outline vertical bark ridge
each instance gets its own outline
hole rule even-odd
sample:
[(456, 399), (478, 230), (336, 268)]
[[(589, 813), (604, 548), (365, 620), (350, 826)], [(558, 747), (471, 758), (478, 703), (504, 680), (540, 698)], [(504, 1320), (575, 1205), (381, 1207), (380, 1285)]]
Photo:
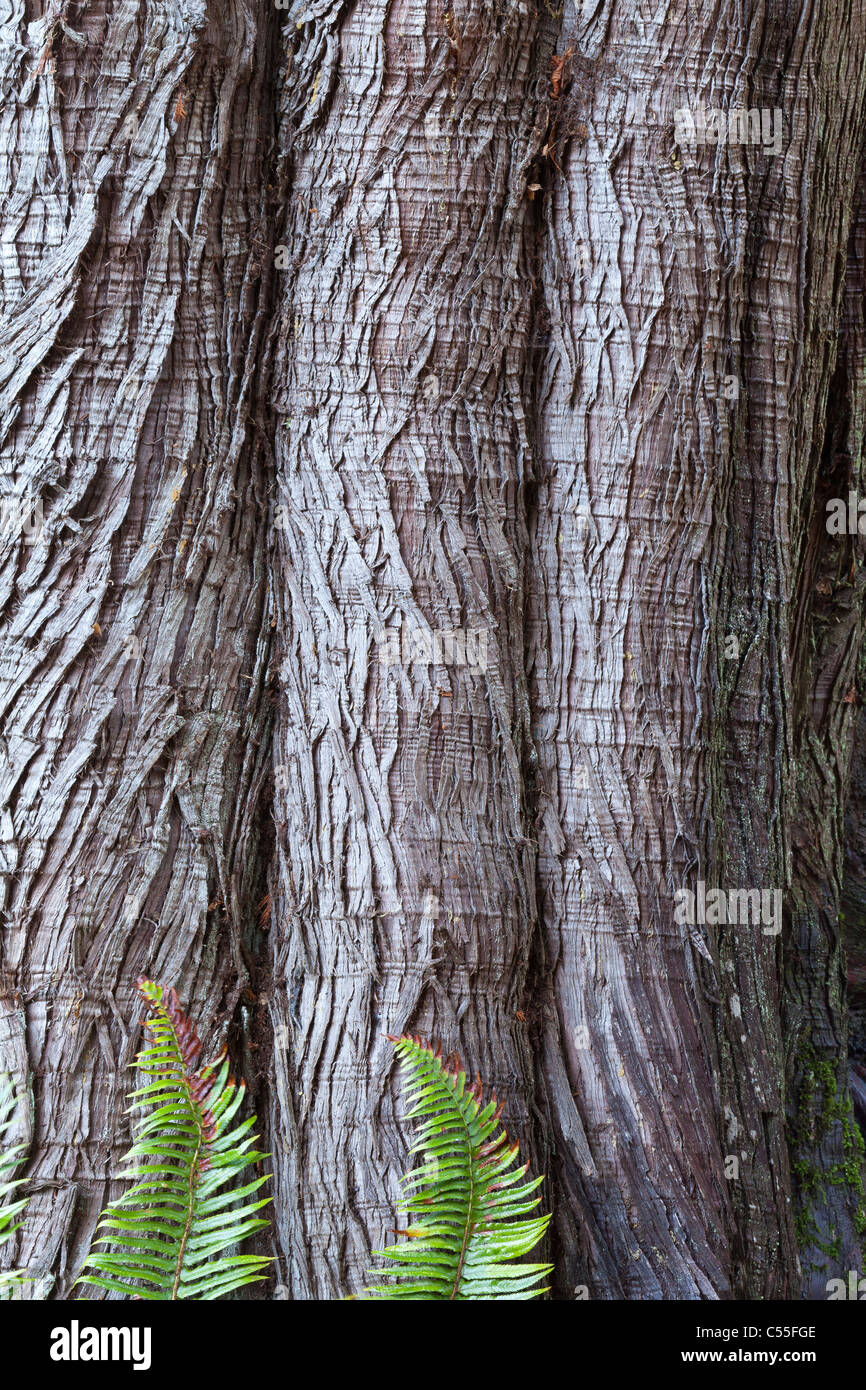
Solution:
[(125, 1142), (123, 1112), (137, 1036), (134, 985), (139, 971), (175, 985), (210, 1037), (224, 1035), (247, 973), (243, 937), (261, 867), (255, 832), (259, 792), (268, 776), (266, 681), (270, 639), (266, 556), (267, 456), (260, 441), (267, 373), (263, 345), (269, 295), (263, 253), (270, 240), (263, 154), (273, 128), (269, 28), (242, 4), (181, 0), (70, 5), (27, 22), (32, 9), (12, 0), (0, 22), (0, 246), (0, 468), (5, 498), (17, 490), (42, 508), (41, 526), (4, 524), (0, 538), (0, 841), (0, 1063), (35, 1099), (27, 1226), (16, 1258), (36, 1276), (52, 1272), (61, 1296), (89, 1239)]
[(283, 145), (291, 162), (284, 242), (289, 260), (279, 330), (277, 569), (281, 691), (275, 758), (277, 849), (273, 1015), (277, 1041), (274, 1127), (281, 1245), (290, 1297), (329, 1297), (359, 1286), (371, 1248), (393, 1224), (405, 1142), (395, 1123), (392, 1053), (384, 1034), (412, 1030), (438, 1038), (495, 1088), (523, 1139), (534, 1100), (523, 987), (535, 919), (533, 848), (527, 832), (522, 764), (528, 748), (522, 605), (526, 538), (522, 496), (529, 448), (521, 396), (532, 294), (523, 248), (529, 166), (539, 144), (535, 74), (551, 43), (528, 5), (510, 0), (435, 10), (404, 3), (290, 11)]
[(813, 505), (799, 571), (797, 627), (792, 645), (792, 670), (798, 715), (793, 730), (796, 769), (791, 808), (792, 897), (791, 934), (783, 1001), (789, 1136), (805, 1297), (826, 1297), (827, 1280), (861, 1267), (866, 1205), (864, 1200), (862, 1152), (848, 1087), (848, 1022), (841, 920), (845, 873), (845, 814), (862, 689), (857, 672), (863, 637), (864, 582), (859, 535), (828, 533), (828, 503), (840, 498), (848, 512), (850, 494), (862, 494), (864, 423), (866, 419), (866, 183), (863, 172), (861, 138), (859, 178), (841, 286), (833, 286), (829, 324), (836, 329), (838, 346), (831, 356), (824, 443), (814, 483)]
[[(719, 1098), (706, 1002), (718, 988), (711, 953), (699, 930), (675, 922), (674, 892), (697, 876), (705, 764), (707, 561), (717, 453), (731, 447), (703, 387), (702, 368), (722, 371), (726, 253), (706, 199), (691, 196), (675, 148), (672, 118), (688, 71), (731, 48), (737, 33), (732, 17), (719, 35), (717, 8), (694, 14), (673, 3), (648, 20), (639, 5), (606, 3), (587, 24), (573, 7), (563, 23), (561, 92), (554, 109), (555, 165), (550, 171), (541, 273), (549, 331), (537, 372), (537, 511), (531, 527), (529, 666), (538, 770), (539, 885), (550, 986), (542, 1065), (556, 1138), (555, 1250), (561, 1294), (585, 1284), (592, 1298), (713, 1298), (729, 1293), (728, 1202), (717, 1122)], [(701, 361), (705, 341), (713, 343), (711, 360)]]
[[(810, 624), (815, 534), (826, 518), (814, 515), (816, 481), (822, 456), (863, 123), (864, 10), (813, 6), (800, 14), (774, 6), (762, 20), (760, 59), (749, 79), (750, 105), (782, 108), (784, 123), (783, 157), (749, 164), (742, 200), (749, 221), (738, 317), (732, 327), (746, 390), (741, 398), (733, 450), (720, 478), (714, 569), (714, 762), (709, 772), (713, 801), (707, 851), (713, 882), (781, 890), (786, 904), (782, 933), (730, 926), (719, 928), (719, 954), (725, 988), (717, 1019), (722, 1066), (722, 1096), (741, 1177), (731, 1188), (737, 1222), (734, 1285), (740, 1297), (792, 1297), (800, 1292), (797, 1233), (794, 1229), (786, 1130), (794, 1065), (786, 1065), (786, 1048), (797, 1051), (806, 1017), (820, 1047), (838, 1023), (838, 998), (817, 1000), (833, 970), (836, 820), (844, 775), (842, 690), (828, 702), (823, 681), (840, 679), (856, 657), (857, 619), (828, 643)], [(723, 656), (727, 634), (737, 637), (741, 652), (731, 661)], [(789, 981), (788, 1009), (782, 994), (786, 970)]]
[[(587, 1281), (593, 1297), (784, 1296), (798, 1286), (797, 1252), (788, 1189), (780, 959), (776, 942), (757, 925), (677, 924), (676, 890), (787, 888), (794, 574), (801, 560), (797, 518), (809, 504), (824, 418), (861, 120), (863, 16), (811, 7), (802, 15), (777, 6), (667, 6), (650, 24), (635, 5), (614, 4), (566, 16), (561, 96), (554, 109), (563, 176), (553, 170), (543, 274), (550, 333), (539, 371), (538, 515), (532, 527), (531, 688), (539, 761), (539, 879), (553, 987), (543, 1065), (555, 1124), (563, 1138), (558, 1222), (564, 1286)], [(781, 140), (688, 142), (677, 114), (701, 103), (720, 112), (782, 109)], [(591, 1164), (567, 1157), (577, 1128), (588, 1137)]]

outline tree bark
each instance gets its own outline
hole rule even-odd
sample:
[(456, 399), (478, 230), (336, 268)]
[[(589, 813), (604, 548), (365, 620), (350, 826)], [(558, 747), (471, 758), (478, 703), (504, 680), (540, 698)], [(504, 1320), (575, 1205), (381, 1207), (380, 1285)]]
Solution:
[(277, 367), (277, 612), (281, 695), (275, 742), (277, 847), (273, 1016), (277, 1043), (274, 1119), (281, 1270), (290, 1298), (323, 1298), (356, 1289), (393, 1221), (405, 1151), (394, 1108), (392, 1050), (384, 1035), (420, 1031), (459, 1051), (505, 1103), (506, 1119), (526, 1142), (534, 1103), (524, 987), (535, 922), (534, 865), (525, 807), (524, 760), (530, 756), (522, 604), (527, 547), (524, 500), (528, 450), (523, 394), (532, 293), (524, 249), (528, 172), (539, 147), (538, 87), (554, 38), (525, 3), (456, 5), (435, 18), (408, 1), (333, 10), (298, 27), (286, 87), (282, 146), (290, 163), (290, 194), (283, 240), (292, 257), (280, 303)]
[(0, 567), (3, 804), (0, 1064), (33, 1099), (28, 1219), (15, 1260), (66, 1295), (84, 1253), (129, 1135), (123, 1115), (138, 1036), (134, 985), (140, 972), (175, 985), (213, 1043), (225, 1035), (249, 976), (244, 943), (263, 870), (257, 811), (268, 762), (266, 679), (270, 636), (264, 543), (268, 452), (265, 445), (268, 204), (264, 158), (274, 125), (268, 92), (275, 24), (259, 23), (245, 5), (187, 0), (35, 8), (13, 0), (0, 19), (3, 108), (0, 118), (0, 464), (5, 494), (15, 489), (41, 502), (42, 525), (4, 526)]
[[(394, 1222), (407, 1147), (387, 1033), (420, 1032), (455, 1050), (504, 1102), (506, 1123), (548, 1185), (557, 1298), (821, 1298), (827, 1278), (861, 1264), (862, 1165), (848, 1100), (846, 1004), (839, 915), (859, 913), (861, 804), (843, 821), (862, 680), (862, 547), (826, 531), (826, 502), (863, 482), (865, 6), (673, 2), (653, 15), (635, 0), (536, 7), (527, 0), (271, 7), (199, 0), (104, 0), (92, 5), (9, 2), (0, 17), (0, 627), (3, 733), (0, 743), (0, 1064), (31, 1097), (28, 1221), (13, 1259), (67, 1295), (125, 1146), (124, 1098), (137, 1037), (134, 979), (143, 972), (177, 988), (211, 1047), (226, 1040), (254, 1089), (272, 1154), (277, 1281), (290, 1299), (353, 1293)], [(771, 920), (683, 922), (677, 894), (779, 892), (785, 911)], [(769, 113), (771, 140), (690, 142), (680, 117), (703, 107)]]
[[(863, 491), (862, 444), (866, 414), (866, 201), (861, 120), (850, 149), (854, 169), (861, 160), (845, 261), (829, 296), (828, 320), (839, 339), (824, 356), (824, 378), (819, 388), (827, 400), (823, 445), (816, 458), (813, 504), (799, 552), (798, 617), (791, 639), (794, 755), (787, 819), (790, 826), (792, 896), (790, 944), (786, 953), (782, 1017), (784, 1042), (789, 1151), (794, 1180), (793, 1199), (805, 1297), (825, 1297), (828, 1279), (861, 1267), (866, 1216), (862, 1172), (863, 1145), (849, 1095), (848, 1022), (842, 925), (845, 916), (846, 842), (855, 855), (865, 844), (852, 816), (846, 831), (845, 814), (864, 683), (857, 670), (863, 656), (864, 577), (859, 536), (827, 534), (827, 500)], [(862, 763), (853, 771), (862, 780)]]
[[(561, 1274), (603, 1297), (791, 1297), (800, 1287), (787, 1148), (785, 1048), (843, 1038), (835, 928), (841, 796), (850, 744), (850, 710), (840, 705), (860, 640), (859, 607), (818, 656), (801, 639), (811, 620), (807, 537), (828, 540), (814, 490), (823, 441), (863, 123), (864, 15), (706, 8), (697, 19), (678, 6), (641, 27), (638, 6), (614, 5), (600, 22), (569, 31), (573, 77), (554, 115), (564, 146), (562, 178), (553, 175), (544, 286), (550, 337), (539, 372), (539, 489), (530, 574), (541, 846), (539, 862), (553, 994), (543, 1062), (559, 1144), (557, 1221)], [(785, 132), (777, 157), (732, 145), (681, 147), (671, 116), (701, 99), (711, 108), (781, 108)], [(676, 928), (674, 893), (702, 881), (711, 888), (781, 890), (788, 910), (781, 937), (760, 924)], [(807, 888), (807, 866), (791, 862), (791, 839), (815, 844), (824, 850)], [(587, 1133), (593, 1163), (575, 1162), (572, 1132)], [(855, 1258), (849, 1220), (840, 1259)], [(841, 83), (835, 63), (843, 49), (848, 67)], [(829, 775), (820, 794), (817, 762)]]

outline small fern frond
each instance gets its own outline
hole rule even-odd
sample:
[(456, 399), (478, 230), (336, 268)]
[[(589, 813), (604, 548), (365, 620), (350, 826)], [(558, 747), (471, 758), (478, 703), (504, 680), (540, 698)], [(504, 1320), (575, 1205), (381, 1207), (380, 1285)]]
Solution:
[[(12, 1199), (13, 1194), (22, 1186), (23, 1179), (12, 1180), (10, 1175), (21, 1162), (26, 1151), (26, 1146), (18, 1145), (7, 1149), (0, 1148), (0, 1246), (6, 1244), (20, 1227), (21, 1223), (17, 1218), (21, 1216), (27, 1205), (27, 1199)], [(3, 1077), (0, 1081), (0, 1142), (12, 1125), (17, 1101), (9, 1078)], [(24, 1282), (24, 1272), (15, 1270), (0, 1270), (0, 1300), (9, 1298), (13, 1289)]]
[(530, 1300), (547, 1291), (539, 1283), (552, 1271), (552, 1265), (519, 1263), (543, 1238), (550, 1216), (531, 1216), (542, 1200), (536, 1192), (544, 1177), (526, 1180), (528, 1165), (517, 1166), (518, 1146), (510, 1142), (500, 1123), (501, 1107), (495, 1098), (484, 1104), (480, 1082), (470, 1085), (459, 1061), (451, 1067), (421, 1038), (391, 1038), (400, 1061), (410, 1119), (418, 1120), (412, 1154), (422, 1154), (421, 1165), (402, 1179), (410, 1222), (407, 1230), (395, 1232), (407, 1239), (375, 1254), (389, 1261), (389, 1269), (371, 1272), (387, 1281), (370, 1286), (365, 1295), (372, 1298), (438, 1300)]
[(151, 1044), (139, 1053), (135, 1063), (144, 1083), (128, 1098), (147, 1112), (137, 1125), (135, 1142), (125, 1159), (135, 1185), (102, 1213), (95, 1244), (114, 1248), (90, 1252), (78, 1282), (150, 1300), (213, 1300), (264, 1278), (269, 1258), (251, 1255), (226, 1255), (226, 1251), (269, 1223), (258, 1214), (271, 1198), (255, 1199), (269, 1175), (254, 1177), (240, 1186), (230, 1186), (242, 1172), (266, 1157), (255, 1149), (255, 1116), (232, 1126), (244, 1096), (244, 1084), (235, 1085), (224, 1053), (211, 1065), (200, 1067), (201, 1047), (195, 1027), (181, 1009), (176, 992), (142, 979), (137, 986), (151, 1013), (146, 1022)]

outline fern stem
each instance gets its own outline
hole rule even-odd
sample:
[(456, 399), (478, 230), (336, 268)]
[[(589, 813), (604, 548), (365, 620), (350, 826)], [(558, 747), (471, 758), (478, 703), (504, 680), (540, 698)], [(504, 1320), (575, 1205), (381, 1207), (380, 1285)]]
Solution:
[(472, 1228), (472, 1214), (474, 1210), (475, 1198), (475, 1191), (472, 1137), (461, 1110), (460, 1114), (466, 1136), (466, 1144), (469, 1160), (470, 1186), (470, 1194), (468, 1214), (464, 1229), (463, 1237), (456, 1274), (449, 1301), (455, 1301), (460, 1284), (462, 1272)]
[(199, 1142), (195, 1152), (194, 1160), (190, 1167), (188, 1185), (188, 1198), (186, 1220), (180, 1243), (171, 1295), (171, 1301), (177, 1301), (177, 1292), (182, 1271), (183, 1262), (194, 1210), (194, 1189), (198, 1174), (198, 1159), (202, 1147), (203, 1139), (200, 1132)]
[[(188, 1022), (180, 1012), (176, 995), (173, 990), (168, 997), (168, 1006), (161, 1000), (158, 1007), (172, 1029), (180, 1062), (180, 1075), (197, 1129), (197, 1141), (194, 1154), (189, 1166), (187, 1193), (186, 1217), (177, 1256), (170, 1300), (176, 1301), (195, 1208), (195, 1188), (200, 1175), (200, 1156), (208, 1141), (207, 1120), (203, 1110), (203, 1104), (192, 1083), (190, 1073), (193, 1066), (198, 1060), (200, 1045), (194, 1028), (190, 1029)], [(211, 1075), (211, 1068), (205, 1068), (202, 1077)]]

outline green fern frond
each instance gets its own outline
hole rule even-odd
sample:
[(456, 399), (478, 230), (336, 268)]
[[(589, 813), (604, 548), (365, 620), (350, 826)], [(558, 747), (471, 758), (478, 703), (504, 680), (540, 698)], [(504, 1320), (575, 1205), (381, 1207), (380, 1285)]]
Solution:
[[(0, 1148), (0, 1246), (7, 1243), (21, 1224), (19, 1218), (27, 1206), (27, 1199), (10, 1200), (11, 1196), (23, 1183), (23, 1179), (11, 1180), (10, 1175), (21, 1162), (27, 1146), (19, 1145), (4, 1150)], [(0, 1141), (11, 1127), (16, 1106), (16, 1098), (10, 1081), (5, 1077), (0, 1080)], [(12, 1289), (24, 1283), (25, 1274), (21, 1271), (3, 1269), (0, 1273), (0, 1299), (10, 1298)]]
[(244, 1095), (244, 1085), (233, 1082), (224, 1053), (213, 1065), (200, 1067), (201, 1046), (194, 1026), (181, 1009), (176, 992), (142, 979), (137, 986), (151, 1013), (146, 1023), (152, 1045), (139, 1052), (135, 1065), (146, 1082), (128, 1098), (147, 1111), (137, 1126), (135, 1143), (125, 1158), (136, 1185), (102, 1213), (95, 1244), (114, 1248), (90, 1252), (78, 1282), (151, 1300), (212, 1300), (266, 1277), (267, 1257), (224, 1253), (269, 1223), (258, 1214), (271, 1198), (254, 1200), (269, 1175), (255, 1177), (240, 1186), (231, 1185), (240, 1174), (266, 1156), (255, 1150), (254, 1116), (232, 1127)]
[(547, 1291), (538, 1284), (553, 1270), (551, 1265), (518, 1262), (538, 1244), (546, 1230), (550, 1216), (529, 1216), (540, 1204), (540, 1195), (535, 1195), (544, 1177), (523, 1181), (529, 1165), (515, 1166), (519, 1150), (500, 1126), (501, 1107), (494, 1098), (485, 1105), (479, 1082), (471, 1086), (459, 1061), (451, 1067), (420, 1038), (391, 1038), (400, 1061), (410, 1118), (418, 1121), (412, 1153), (423, 1154), (421, 1166), (403, 1178), (407, 1212), (416, 1217), (407, 1230), (395, 1232), (407, 1239), (375, 1254), (390, 1261), (390, 1268), (371, 1272), (387, 1281), (367, 1288), (367, 1297), (391, 1299), (530, 1300)]

